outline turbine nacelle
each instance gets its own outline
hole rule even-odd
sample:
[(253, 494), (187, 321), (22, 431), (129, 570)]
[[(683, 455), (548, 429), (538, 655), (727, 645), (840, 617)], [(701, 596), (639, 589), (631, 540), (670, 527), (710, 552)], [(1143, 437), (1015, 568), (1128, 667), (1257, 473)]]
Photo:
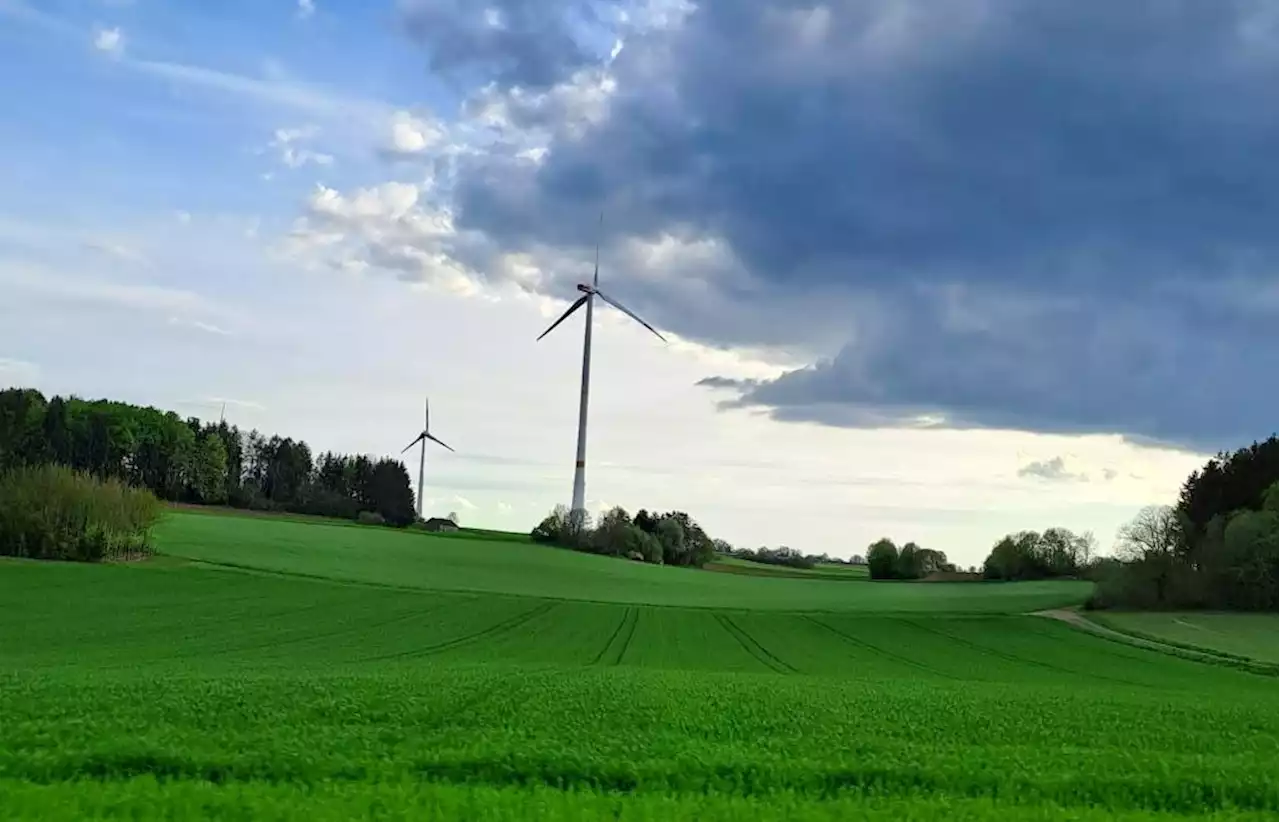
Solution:
[(586, 303), (593, 296), (614, 307), (647, 329), (665, 343), (665, 338), (649, 324), (629, 309), (594, 286), (585, 284), (578, 284), (577, 288), (583, 295), (570, 305), (568, 309), (536, 339), (540, 340)]

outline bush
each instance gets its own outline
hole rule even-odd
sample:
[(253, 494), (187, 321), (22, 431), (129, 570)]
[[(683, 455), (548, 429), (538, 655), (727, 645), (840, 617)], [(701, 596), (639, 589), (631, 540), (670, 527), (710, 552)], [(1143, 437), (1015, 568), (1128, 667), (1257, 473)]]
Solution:
[(386, 521), (382, 514), (374, 511), (366, 511), (358, 512), (356, 519), (358, 523), (369, 525), (385, 525)]
[(873, 580), (896, 579), (899, 563), (899, 552), (897, 546), (889, 538), (882, 538), (868, 548), (867, 561), (870, 575)]
[(563, 505), (559, 505), (533, 529), (530, 535), (532, 541), (536, 543), (551, 544), (559, 544), (563, 538), (567, 528), (567, 510)]
[(716, 551), (715, 542), (684, 512), (675, 512), (654, 516), (642, 508), (633, 520), (623, 508), (616, 507), (604, 513), (594, 527), (590, 516), (575, 515), (562, 505), (558, 506), (529, 533), (533, 542), (614, 557), (640, 559), (648, 563), (700, 567), (715, 558)]
[(344, 495), (324, 488), (316, 488), (299, 507), (301, 513), (319, 516), (347, 519), (357, 519), (359, 512), (359, 503), (348, 495)]
[(151, 554), (147, 540), (150, 529), (158, 519), (161, 509), (156, 497), (148, 490), (131, 488), (114, 479), (100, 480), (62, 466), (46, 465), (11, 470), (0, 476), (0, 554), (36, 559), (90, 561), (127, 558)]

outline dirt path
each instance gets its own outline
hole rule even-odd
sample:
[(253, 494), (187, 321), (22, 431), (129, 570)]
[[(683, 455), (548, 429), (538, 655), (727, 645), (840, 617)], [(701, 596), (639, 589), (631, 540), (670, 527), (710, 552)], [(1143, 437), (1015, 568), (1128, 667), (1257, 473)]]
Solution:
[(1105, 638), (1139, 647), (1145, 648), (1183, 657), (1216, 664), (1224, 664), (1224, 657), (1207, 652), (1203, 652), (1159, 642), (1118, 631), (1091, 621), (1078, 612), (1070, 609), (1052, 609), (1035, 612), (1032, 615), (1055, 619)]

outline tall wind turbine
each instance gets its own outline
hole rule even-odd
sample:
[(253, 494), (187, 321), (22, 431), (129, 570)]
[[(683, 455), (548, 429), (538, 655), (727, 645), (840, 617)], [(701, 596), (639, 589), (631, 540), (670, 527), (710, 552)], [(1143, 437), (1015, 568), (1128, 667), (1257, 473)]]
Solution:
[(650, 325), (634, 313), (599, 289), (599, 240), (597, 239), (595, 254), (595, 266), (591, 284), (577, 284), (577, 290), (583, 294), (549, 327), (536, 339), (541, 340), (582, 306), (586, 306), (576, 457), (572, 493), (571, 515), (581, 523), (585, 517), (585, 467), (593, 317), (593, 304), (596, 297), (619, 310), (643, 326), (665, 343), (665, 338)]
[(422, 519), (423, 513), (424, 480), (425, 460), (425, 449), (427, 440), (434, 442), (452, 452), (455, 450), (431, 434), (429, 430), (429, 400), (424, 397), (424, 429), (411, 443), (402, 450), (402, 455), (414, 446), (420, 444), (420, 454), (418, 478), (417, 511), (418, 517)]

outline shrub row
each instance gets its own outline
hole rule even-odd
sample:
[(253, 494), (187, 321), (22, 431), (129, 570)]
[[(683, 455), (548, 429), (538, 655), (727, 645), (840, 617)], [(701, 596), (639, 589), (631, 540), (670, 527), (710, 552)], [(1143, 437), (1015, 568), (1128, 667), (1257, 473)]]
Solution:
[(34, 559), (92, 561), (129, 558), (149, 554), (148, 534), (161, 512), (160, 503), (150, 491), (130, 487), (114, 479), (100, 480), (62, 466), (43, 465), (11, 469), (0, 476), (0, 554)]

